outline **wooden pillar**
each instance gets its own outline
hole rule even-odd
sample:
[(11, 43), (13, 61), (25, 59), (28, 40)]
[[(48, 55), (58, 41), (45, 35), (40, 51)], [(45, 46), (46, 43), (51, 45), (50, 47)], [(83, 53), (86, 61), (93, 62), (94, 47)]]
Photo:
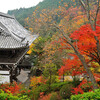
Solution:
[(10, 83), (13, 83), (13, 69), (11, 65), (10, 68)]
[(17, 81), (17, 77), (16, 79), (17, 74), (16, 69), (17, 71), (17, 65), (13, 64), (15, 65), (9, 65), (10, 69), (10, 83), (14, 82), (13, 81), (13, 80)]
[(17, 77), (18, 73), (17, 69), (18, 71), (17, 67), (17, 65), (14, 70), (14, 76), (13, 77), (14, 81), (18, 82), (17, 81)]

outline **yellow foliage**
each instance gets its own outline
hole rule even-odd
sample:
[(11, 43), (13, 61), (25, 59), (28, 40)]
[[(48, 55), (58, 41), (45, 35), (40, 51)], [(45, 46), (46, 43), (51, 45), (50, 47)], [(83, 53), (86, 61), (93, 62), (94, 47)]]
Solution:
[(32, 52), (31, 48), (30, 50), (26, 53), (30, 55)]
[(79, 11), (78, 10), (78, 14), (80, 15), (84, 12)]
[(100, 72), (100, 68), (99, 69), (98, 67), (97, 72)]
[(90, 70), (93, 72), (95, 69), (91, 67)]
[[(39, 37), (34, 41), (35, 42), (31, 44), (29, 48), (29, 52), (28, 50), (27, 54), (31, 54), (32, 53), (32, 49), (36, 50), (33, 48), (35, 47), (35, 43), (36, 43), (43, 38)], [(37, 49), (36, 51), (38, 51)]]
[(38, 84), (43, 83), (45, 84), (47, 80), (44, 79), (43, 76), (35, 77), (36, 76), (32, 77), (31, 76), (30, 83), (31, 81), (30, 86), (31, 86), (33, 90), (37, 87)]
[(65, 81), (73, 81), (72, 77), (70, 76), (66, 76), (64, 77)]
[(75, 0), (72, 1), (75, 2)]
[(33, 28), (29, 28), (29, 31), (33, 32)]
[(92, 62), (92, 65), (98, 67), (100, 66), (97, 62)]
[(29, 48), (29, 52), (28, 50), (27, 54), (31, 54), (32, 52), (32, 47), (35, 45), (32, 43)]

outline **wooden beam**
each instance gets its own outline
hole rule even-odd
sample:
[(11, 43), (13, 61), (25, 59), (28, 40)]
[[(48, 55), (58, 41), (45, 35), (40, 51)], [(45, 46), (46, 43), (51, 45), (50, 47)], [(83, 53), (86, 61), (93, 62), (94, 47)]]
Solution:
[(16, 63), (17, 65), (19, 62), (28, 51), (29, 49), (28, 47), (26, 50), (18, 60)]

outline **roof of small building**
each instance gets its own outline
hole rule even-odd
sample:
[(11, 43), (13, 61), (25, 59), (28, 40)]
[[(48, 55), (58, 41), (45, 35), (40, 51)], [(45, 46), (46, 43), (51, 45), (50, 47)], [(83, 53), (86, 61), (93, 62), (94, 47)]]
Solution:
[(30, 45), (31, 45), (31, 44), (38, 36), (39, 35), (34, 35), (29, 31), (24, 28), (15, 18), (16, 17), (11, 16), (7, 14), (1, 13), (0, 11), (0, 49), (12, 49), (25, 47), (27, 44)]

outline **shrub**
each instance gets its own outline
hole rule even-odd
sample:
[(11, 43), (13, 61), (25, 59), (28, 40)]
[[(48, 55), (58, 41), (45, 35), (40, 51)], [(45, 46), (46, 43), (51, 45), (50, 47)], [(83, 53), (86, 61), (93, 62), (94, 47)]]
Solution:
[(55, 92), (51, 93), (51, 95), (50, 100), (58, 100), (58, 94)]
[(54, 75), (53, 74), (51, 79), (50, 81), (49, 78), (46, 83), (49, 84), (51, 80), (51, 82), (51, 84), (55, 83), (60, 82), (58, 78), (58, 76)]
[(50, 92), (48, 95), (44, 95), (40, 98), (37, 100), (50, 100), (51, 94)]
[(76, 87), (81, 83), (80, 78), (79, 78), (75, 76), (74, 75), (72, 83), (74, 86), (75, 87)]
[(2, 84), (0, 84), (0, 89), (1, 89), (5, 92), (7, 93), (10, 92), (15, 95), (19, 93), (20, 93), (21, 85), (22, 84), (18, 84), (15, 82), (11, 83), (13, 84), (8, 83)]
[(35, 77), (35, 76), (30, 78), (32, 79), (29, 81), (31, 81), (30, 86), (31, 87), (33, 91), (42, 84), (45, 84), (47, 80), (45, 80), (43, 76)]
[(83, 94), (73, 95), (71, 96), (71, 100), (100, 100), (100, 89), (96, 89), (96, 91), (95, 89), (93, 93), (93, 91), (91, 92), (87, 92)]
[[(40, 95), (39, 95), (42, 91), (44, 94), (45, 95), (51, 92), (52, 91), (60, 91), (60, 90), (62, 87), (63, 86), (66, 84), (68, 84), (68, 82), (58, 82), (60, 83), (55, 83), (51, 84), (51, 90), (49, 90), (49, 88), (48, 84), (41, 84), (38, 86), (32, 91), (31, 90), (31, 94), (30, 92), (32, 98), (35, 98), (33, 99), (37, 100), (37, 97), (38, 99)], [(32, 96), (33, 96), (34, 97), (32, 97)]]
[[(19, 98), (17, 99), (20, 100), (31, 100), (30, 97), (26, 96), (28, 95), (23, 95)], [(16, 100), (14, 99), (12, 99), (12, 100)], [(7, 98), (7, 100), (8, 100), (8, 99)], [(10, 100), (11, 100), (11, 99), (10, 99)]]
[(47, 93), (48, 89), (48, 85), (46, 84), (42, 84), (38, 87), (36, 88), (39, 88), (40, 92), (44, 92)]
[(64, 85), (68, 83), (69, 82), (58, 82), (60, 83), (55, 83), (51, 84), (51, 90), (49, 92), (49, 88), (48, 84), (40, 84), (40, 86), (36, 87), (36, 91), (37, 89), (41, 92), (44, 92), (46, 94), (52, 91), (59, 91), (62, 87)]
[(64, 99), (69, 99), (70, 98), (73, 85), (71, 84), (67, 84), (63, 86), (60, 91), (60, 96)]
[(9, 92), (10, 93), (6, 93), (2, 90), (0, 90), (0, 100), (25, 100), (23, 99), (28, 100), (32, 100), (30, 99), (29, 98), (27, 95), (19, 95), (18, 93), (18, 96), (14, 96), (13, 94)]
[(64, 85), (69, 83), (67, 82), (58, 82), (60, 83), (55, 83), (51, 84), (51, 91), (59, 91), (62, 87)]
[(55, 83), (51, 84), (51, 90), (49, 91), (48, 87), (49, 88), (48, 84), (42, 84), (35, 89), (39, 89), (41, 91), (39, 92), (44, 92), (46, 94), (50, 92), (53, 91), (60, 91), (60, 90), (62, 87), (63, 86), (66, 84), (69, 84), (67, 83), (71, 84), (71, 82), (58, 82), (60, 83)]
[(37, 88), (33, 91), (33, 95), (32, 100), (38, 100), (38, 99), (40, 95), (39, 96), (40, 92), (40, 90), (41, 89)]
[(86, 82), (88, 81), (84, 79), (77, 87), (73, 88), (73, 90), (71, 92), (74, 94), (83, 94), (85, 92), (91, 91), (93, 86), (92, 86), (91, 82)]

